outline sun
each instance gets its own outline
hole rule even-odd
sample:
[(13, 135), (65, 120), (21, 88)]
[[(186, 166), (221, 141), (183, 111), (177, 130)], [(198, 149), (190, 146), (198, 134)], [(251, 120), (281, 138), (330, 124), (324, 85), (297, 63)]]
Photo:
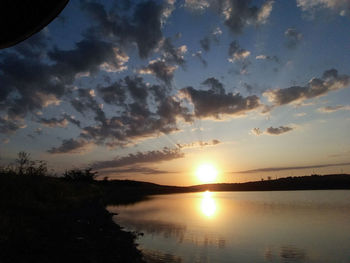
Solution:
[(216, 168), (211, 164), (207, 163), (199, 165), (196, 171), (196, 175), (201, 183), (209, 183), (214, 182), (217, 176), (218, 172)]

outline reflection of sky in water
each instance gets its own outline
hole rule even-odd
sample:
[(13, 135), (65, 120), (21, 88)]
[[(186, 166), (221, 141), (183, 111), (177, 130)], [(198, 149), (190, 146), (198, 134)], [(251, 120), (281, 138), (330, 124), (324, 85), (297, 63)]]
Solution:
[(130, 230), (140, 231), (145, 234), (138, 239), (141, 249), (147, 252), (149, 260), (155, 258), (160, 262), (321, 262), (350, 262), (350, 191), (292, 191), (288, 192), (213, 192), (165, 195), (156, 196), (149, 200), (129, 206), (117, 207), (108, 207), (111, 211), (120, 213), (115, 218), (116, 222)]

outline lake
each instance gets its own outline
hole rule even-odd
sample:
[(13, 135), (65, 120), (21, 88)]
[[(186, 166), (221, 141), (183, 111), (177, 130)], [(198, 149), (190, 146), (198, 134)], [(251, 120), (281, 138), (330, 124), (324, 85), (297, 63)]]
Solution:
[(320, 190), (318, 191), (282, 191), (260, 192), (209, 192), (161, 195), (153, 196), (148, 200), (131, 205), (123, 206), (109, 206), (107, 210), (119, 214), (114, 217), (114, 221), (128, 230), (142, 232), (137, 241), (150, 262), (251, 262), (339, 262), (350, 263), (350, 190)]

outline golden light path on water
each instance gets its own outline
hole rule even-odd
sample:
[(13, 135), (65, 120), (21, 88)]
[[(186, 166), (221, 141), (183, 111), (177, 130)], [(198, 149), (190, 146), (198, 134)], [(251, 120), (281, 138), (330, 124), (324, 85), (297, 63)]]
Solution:
[(217, 211), (217, 206), (214, 198), (213, 197), (213, 193), (209, 191), (205, 191), (204, 193), (203, 191), (203, 196), (201, 200), (201, 204), (200, 207), (201, 211), (206, 217), (210, 218), (214, 216), (216, 211)]

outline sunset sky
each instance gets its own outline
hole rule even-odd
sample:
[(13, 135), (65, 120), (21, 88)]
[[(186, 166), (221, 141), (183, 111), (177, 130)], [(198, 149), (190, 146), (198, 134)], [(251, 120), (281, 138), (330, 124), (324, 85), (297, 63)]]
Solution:
[(290, 0), (266, 1), (232, 0), (104, 1), (72, 0), (58, 17), (42, 31), (16, 46), (0, 51), (0, 163), (4, 165), (12, 162), (19, 151), (30, 152), (33, 159), (46, 160), (51, 168), (59, 172), (75, 167), (91, 167), (98, 171), (101, 178), (132, 179), (172, 185), (191, 185), (201, 183), (195, 175), (199, 164), (211, 164), (219, 171), (215, 182), (241, 182), (274, 177), (350, 172), (350, 4), (348, 0)]

